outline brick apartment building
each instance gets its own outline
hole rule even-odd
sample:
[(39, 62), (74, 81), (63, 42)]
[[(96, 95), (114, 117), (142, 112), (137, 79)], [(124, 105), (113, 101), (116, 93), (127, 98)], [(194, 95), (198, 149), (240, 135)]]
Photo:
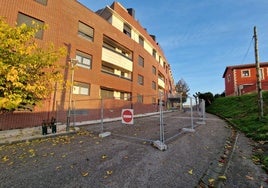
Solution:
[[(174, 83), (170, 66), (163, 52), (154, 35), (150, 35), (147, 31), (135, 18), (135, 10), (131, 8), (129, 9), (124, 8), (120, 3), (114, 2), (111, 6), (107, 6), (95, 12), (91, 10), (75, 0), (0, 0), (0, 16), (6, 17), (8, 23), (12, 25), (31, 22), (33, 20), (40, 24), (47, 24), (49, 29), (39, 33), (36, 39), (41, 45), (51, 41), (58, 47), (66, 47), (68, 53), (67, 57), (61, 59), (59, 63), (67, 68), (62, 72), (66, 81), (70, 81), (73, 74), (73, 89), (58, 90), (55, 86), (55, 91), (50, 98), (46, 100), (42, 106), (35, 109), (34, 112), (14, 112), (12, 115), (8, 114), (2, 115), (0, 122), (0, 130), (11, 128), (24, 127), (40, 125), (43, 119), (48, 119), (52, 116), (57, 116), (57, 120), (64, 122), (66, 114), (71, 102), (71, 108), (75, 108), (76, 112), (75, 121), (85, 121), (99, 118), (100, 98), (105, 99), (104, 108), (104, 116), (107, 118), (119, 116), (119, 111), (123, 108), (134, 108), (135, 114), (155, 111), (159, 98), (159, 93), (163, 93), (163, 100), (167, 102), (167, 96), (174, 91)], [(75, 69), (71, 68), (75, 63)]]
[[(256, 74), (256, 65), (254, 64), (243, 64), (245, 65), (241, 65), (227, 66), (224, 72), (223, 77), (225, 81), (225, 95), (228, 96), (237, 96), (242, 95), (248, 93), (257, 92), (256, 79), (257, 81)], [(260, 63), (260, 73), (262, 90), (268, 90), (268, 62), (263, 62), (265, 63)]]

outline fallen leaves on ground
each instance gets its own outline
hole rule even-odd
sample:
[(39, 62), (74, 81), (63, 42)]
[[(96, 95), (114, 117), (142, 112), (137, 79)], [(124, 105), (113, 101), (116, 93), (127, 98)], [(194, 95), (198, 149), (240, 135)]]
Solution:
[(111, 170), (107, 170), (109, 171), (106, 171), (107, 176), (108, 175), (112, 175), (113, 171)]
[(246, 178), (249, 180), (254, 180), (254, 178), (252, 176), (246, 175)]
[(222, 175), (217, 177), (221, 180), (226, 180), (227, 179), (226, 176)]
[(84, 177), (88, 176), (90, 174), (87, 172), (81, 172), (81, 175)]
[(9, 158), (6, 154), (6, 156), (2, 157), (2, 161), (5, 162), (6, 162), (10, 159)]
[(107, 154), (106, 156), (105, 154), (101, 156), (102, 159), (106, 159), (107, 158)]
[(208, 180), (210, 186), (214, 186), (215, 180), (216, 179), (211, 178), (209, 179)]
[(193, 169), (192, 169), (187, 172), (191, 175), (193, 175)]

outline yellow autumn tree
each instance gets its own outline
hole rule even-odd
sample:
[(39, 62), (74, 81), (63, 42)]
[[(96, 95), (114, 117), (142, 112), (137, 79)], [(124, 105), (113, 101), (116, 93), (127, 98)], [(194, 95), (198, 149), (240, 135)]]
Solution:
[(32, 108), (39, 102), (46, 98), (52, 91), (52, 84), (62, 80), (62, 75), (57, 62), (60, 58), (66, 54), (65, 48), (55, 49), (54, 44), (49, 44), (44, 47), (39, 47), (35, 37), (36, 33), (44, 28), (43, 26), (39, 26), (33, 22), (31, 27), (24, 24), (17, 26), (10, 26), (4, 18), (0, 18), (0, 113), (7, 111), (13, 111), (20, 108)]

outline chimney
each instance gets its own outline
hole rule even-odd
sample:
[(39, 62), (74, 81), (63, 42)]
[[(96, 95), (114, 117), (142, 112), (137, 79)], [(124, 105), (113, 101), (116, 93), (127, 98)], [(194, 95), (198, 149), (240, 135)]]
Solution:
[(130, 16), (131, 15), (134, 19), (135, 17), (135, 10), (132, 8), (128, 8), (127, 10)]
[(154, 35), (150, 35), (153, 40), (156, 41), (156, 36)]

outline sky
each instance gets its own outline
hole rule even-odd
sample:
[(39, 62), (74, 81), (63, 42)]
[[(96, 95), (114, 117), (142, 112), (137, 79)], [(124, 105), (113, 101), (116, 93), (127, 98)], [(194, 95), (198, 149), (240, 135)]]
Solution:
[[(135, 18), (143, 27), (147, 29), (148, 33), (156, 36), (157, 41), (163, 49), (166, 58), (171, 67), (175, 83), (182, 79), (187, 83), (190, 89), (189, 94), (192, 95), (198, 92), (204, 93), (209, 92), (216, 94), (221, 94), (225, 90), (223, 75), (226, 66), (255, 63), (253, 31), (255, 25), (257, 29), (259, 56), (259, 62), (268, 62), (268, 0), (164, 0), (117, 0), (126, 8), (135, 8)], [(113, 3), (113, 0), (79, 0), (79, 2), (94, 11), (95, 11)]]

